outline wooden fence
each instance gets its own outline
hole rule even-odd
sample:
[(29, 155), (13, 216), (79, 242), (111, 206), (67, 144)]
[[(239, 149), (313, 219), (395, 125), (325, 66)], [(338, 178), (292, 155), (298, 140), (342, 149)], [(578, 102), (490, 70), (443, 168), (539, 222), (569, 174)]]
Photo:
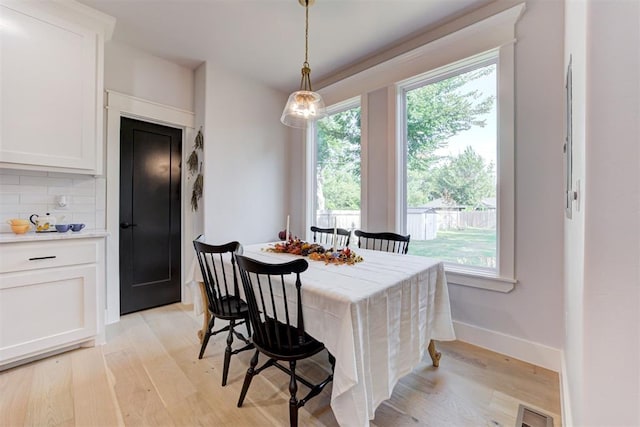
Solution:
[(337, 218), (337, 227), (349, 230), (360, 229), (360, 210), (326, 210), (324, 211), (318, 211), (316, 217), (316, 226), (323, 228), (334, 228), (334, 218)]
[[(467, 228), (476, 228), (495, 229), (497, 222), (497, 213), (496, 209), (477, 211), (452, 211), (441, 210), (435, 211), (423, 209), (409, 209), (407, 216), (407, 233), (411, 235), (412, 240), (431, 240), (437, 238), (437, 230), (463, 230)], [(352, 230), (360, 228), (360, 211), (352, 210), (328, 210), (317, 212), (316, 223), (318, 227), (330, 228), (334, 227), (334, 218), (337, 218), (337, 227)]]

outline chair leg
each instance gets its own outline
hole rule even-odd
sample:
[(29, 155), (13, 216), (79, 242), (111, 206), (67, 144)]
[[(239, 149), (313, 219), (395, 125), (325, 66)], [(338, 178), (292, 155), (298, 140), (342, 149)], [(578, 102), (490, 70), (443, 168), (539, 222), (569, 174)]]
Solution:
[(230, 320), (229, 328), (229, 332), (227, 338), (227, 345), (225, 351), (224, 362), (223, 367), (222, 386), (225, 386), (227, 382), (228, 372), (229, 368), (230, 360), (232, 354), (233, 332), (234, 332), (235, 320)]
[(212, 334), (212, 330), (214, 326), (215, 317), (212, 316), (209, 323), (207, 332), (204, 335), (198, 359), (202, 359), (209, 340)]
[(258, 363), (259, 352), (260, 351), (256, 350), (250, 362), (250, 365), (247, 371), (241, 392), (238, 402), (237, 407), (241, 407), (255, 372), (255, 368)]
[(296, 397), (297, 390), (297, 386), (295, 374), (296, 361), (290, 361), (290, 368), (291, 374), (290, 379), (289, 390), (291, 395), (289, 404), (290, 408), (290, 427), (298, 427), (298, 401)]

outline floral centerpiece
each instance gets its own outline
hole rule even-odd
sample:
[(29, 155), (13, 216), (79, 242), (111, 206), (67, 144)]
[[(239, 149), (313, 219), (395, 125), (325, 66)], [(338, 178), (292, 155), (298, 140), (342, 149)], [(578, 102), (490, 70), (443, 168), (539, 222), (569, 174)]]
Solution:
[(284, 242), (275, 243), (274, 245), (265, 249), (266, 251), (280, 253), (287, 253), (295, 255), (308, 256), (311, 260), (323, 261), (327, 264), (334, 264), (339, 265), (344, 264), (351, 265), (363, 261), (363, 258), (347, 247), (339, 250), (326, 250), (322, 245), (315, 243), (305, 242), (297, 238), (292, 238)]

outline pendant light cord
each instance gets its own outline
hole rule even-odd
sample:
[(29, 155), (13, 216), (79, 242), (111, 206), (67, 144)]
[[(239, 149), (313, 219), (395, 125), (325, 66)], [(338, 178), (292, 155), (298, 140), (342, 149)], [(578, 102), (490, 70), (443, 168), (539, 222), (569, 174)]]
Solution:
[(309, 0), (305, 0), (305, 60), (303, 64), (301, 82), (300, 86), (300, 90), (303, 90), (312, 92), (313, 90), (311, 86), (310, 75), (311, 70), (308, 61), (308, 43), (309, 33), (308, 29), (309, 27)]
[(309, 17), (309, 4), (308, 0), (306, 0), (305, 7), (306, 16), (305, 19), (305, 63), (308, 67), (308, 37)]

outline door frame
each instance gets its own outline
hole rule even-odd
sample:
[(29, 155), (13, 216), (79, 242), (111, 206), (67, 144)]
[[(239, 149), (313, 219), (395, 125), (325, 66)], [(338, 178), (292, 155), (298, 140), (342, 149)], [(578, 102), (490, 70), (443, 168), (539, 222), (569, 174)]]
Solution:
[[(125, 117), (181, 129), (182, 133), (182, 165), (186, 165), (186, 158), (195, 135), (195, 114), (192, 112), (138, 98), (107, 89), (105, 96), (106, 106), (106, 228), (108, 234), (106, 248), (106, 291), (105, 324), (117, 323), (120, 318), (119, 242), (120, 177), (120, 128), (121, 118)], [(191, 239), (187, 235), (187, 231), (192, 229), (193, 216), (187, 196), (189, 179), (187, 168), (181, 167), (181, 301), (188, 304), (187, 298), (191, 295), (186, 289), (186, 280), (191, 251)]]

